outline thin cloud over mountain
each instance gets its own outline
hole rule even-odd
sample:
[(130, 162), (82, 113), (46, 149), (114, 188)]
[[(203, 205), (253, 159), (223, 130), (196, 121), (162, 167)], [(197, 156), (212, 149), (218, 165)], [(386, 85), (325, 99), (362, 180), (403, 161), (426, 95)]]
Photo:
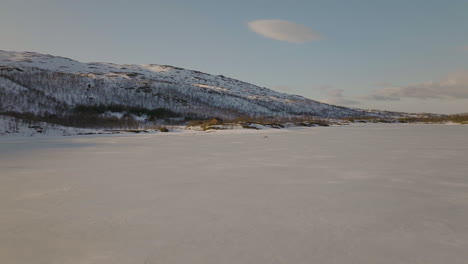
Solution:
[(327, 91), (327, 92), (324, 99), (320, 101), (322, 102), (335, 105), (355, 105), (360, 104), (360, 102), (356, 100), (352, 99), (349, 98), (344, 95), (344, 90), (342, 89), (334, 89)]

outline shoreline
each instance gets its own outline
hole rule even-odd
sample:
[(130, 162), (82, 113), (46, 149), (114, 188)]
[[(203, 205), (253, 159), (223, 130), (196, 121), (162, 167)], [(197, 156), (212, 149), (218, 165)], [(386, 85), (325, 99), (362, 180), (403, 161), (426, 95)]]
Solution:
[[(452, 122), (438, 123), (412, 122), (413, 123), (389, 122), (349, 122), (340, 124), (336, 123), (327, 125), (320, 125), (302, 126), (291, 124), (281, 124), (282, 127), (254, 124), (256, 128), (246, 128), (238, 124), (230, 124), (218, 125), (214, 128), (204, 129), (199, 126), (167, 126), (167, 131), (162, 132), (158, 129), (89, 129), (66, 127), (68, 134), (61, 134), (53, 128), (47, 133), (35, 133), (31, 131), (24, 133), (17, 133), (13, 132), (9, 133), (0, 133), (0, 139), (12, 138), (16, 139), (27, 138), (52, 138), (56, 137), (60, 138), (67, 137), (87, 137), (92, 136), (96, 137), (125, 136), (176, 135), (194, 135), (217, 134), (243, 134), (281, 132), (285, 132), (293, 130), (336, 127), (355, 127), (371, 125), (386, 125), (390, 126), (397, 125), (433, 125), (462, 126), (466, 124)], [(64, 129), (60, 127), (57, 129)]]

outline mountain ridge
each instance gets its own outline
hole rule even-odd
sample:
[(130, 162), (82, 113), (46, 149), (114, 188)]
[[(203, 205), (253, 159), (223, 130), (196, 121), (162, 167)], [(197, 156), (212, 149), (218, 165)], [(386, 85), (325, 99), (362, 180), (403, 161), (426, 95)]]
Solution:
[[(28, 114), (45, 121), (46, 117), (53, 117), (71, 119), (78, 117), (82, 118), (82, 112), (95, 115), (100, 118), (118, 116), (122, 119), (122, 114), (132, 115), (136, 122), (140, 124), (151, 122), (183, 122), (193, 119), (205, 119), (214, 117), (226, 119), (232, 119), (241, 117), (258, 118), (270, 117), (277, 118), (290, 118), (305, 117), (328, 118), (361, 117), (365, 116), (380, 117), (399, 117), (403, 113), (365, 110), (322, 103), (302, 96), (278, 92), (273, 90), (221, 75), (215, 75), (168, 65), (149, 64), (141, 65), (98, 62), (84, 63), (63, 57), (31, 52), (0, 51), (0, 113), (14, 115)], [(78, 126), (87, 126), (83, 123)]]

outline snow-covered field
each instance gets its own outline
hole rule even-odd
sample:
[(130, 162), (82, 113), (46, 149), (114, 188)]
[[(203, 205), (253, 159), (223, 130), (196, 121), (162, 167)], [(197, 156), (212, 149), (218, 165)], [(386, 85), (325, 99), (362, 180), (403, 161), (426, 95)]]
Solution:
[(468, 126), (371, 124), (340, 127), (234, 132), (226, 131), (211, 133), (175, 133), (144, 135), (82, 136), (47, 138), (0, 138), (0, 263), (19, 264), (82, 264), (89, 263), (110, 264), (129, 263), (154, 264), (288, 263), (292, 264), (329, 263), (412, 263), (468, 263)]

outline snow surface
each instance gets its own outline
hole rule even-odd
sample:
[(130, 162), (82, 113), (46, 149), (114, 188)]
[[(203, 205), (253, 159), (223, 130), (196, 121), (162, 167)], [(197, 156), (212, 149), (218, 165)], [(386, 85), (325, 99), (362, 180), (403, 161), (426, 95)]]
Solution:
[(35, 263), (61, 264), (96, 263), (102, 264), (151, 263), (178, 264), (261, 263), (322, 263), (382, 263), (465, 264), (468, 257), (468, 169), (466, 161), (468, 150), (468, 126), (369, 124), (350, 125), (352, 126), (282, 130), (198, 133), (41, 138), (0, 138), (0, 263), (26, 264)]

